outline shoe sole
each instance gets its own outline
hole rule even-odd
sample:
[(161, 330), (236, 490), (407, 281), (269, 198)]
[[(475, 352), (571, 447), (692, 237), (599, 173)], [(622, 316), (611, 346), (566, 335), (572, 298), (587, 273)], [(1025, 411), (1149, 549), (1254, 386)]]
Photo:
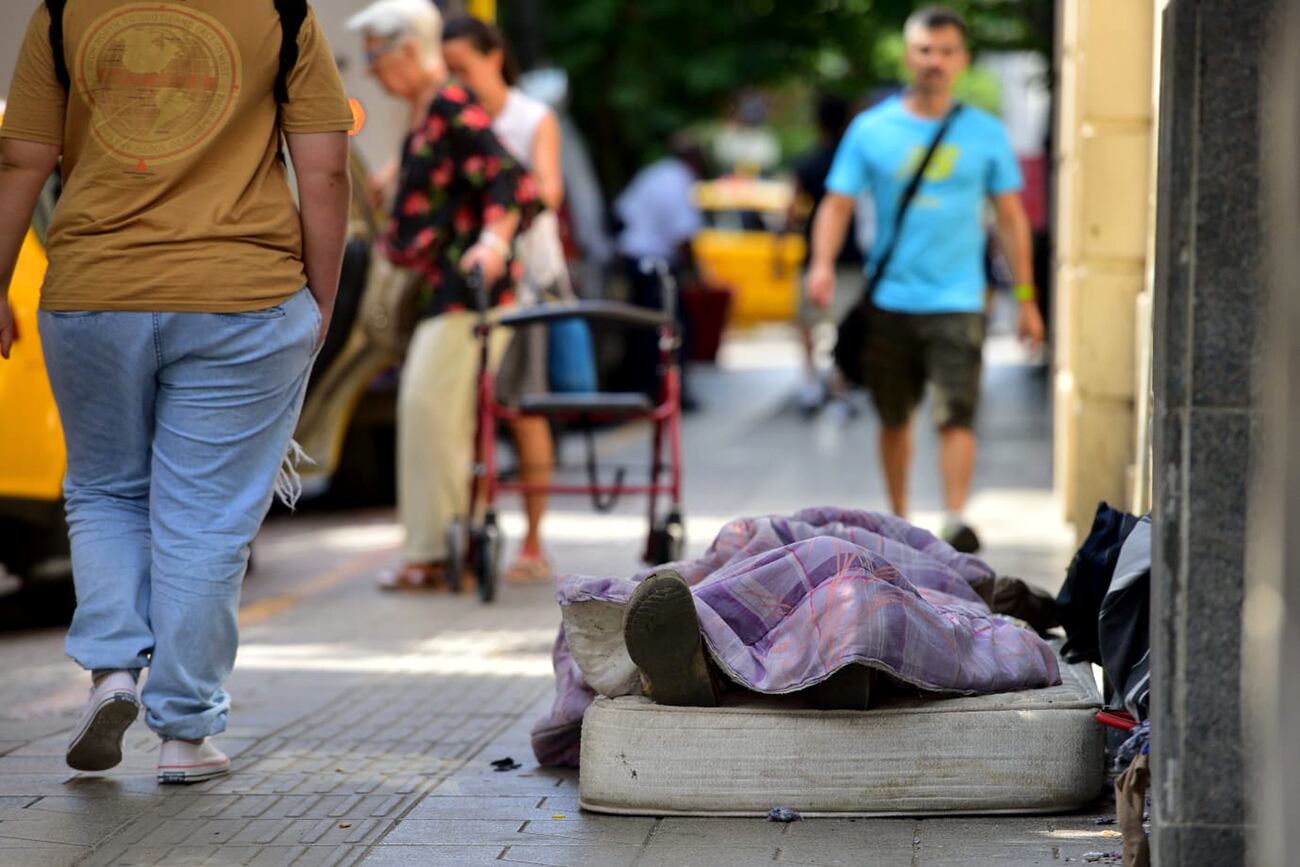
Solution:
[(181, 768), (173, 770), (158, 769), (157, 780), (160, 784), (188, 784), (201, 782), (230, 774), (230, 764), (229, 761), (208, 767)]
[(68, 748), (66, 759), (68, 766), (75, 770), (90, 772), (109, 770), (119, 764), (122, 758), (121, 744), (126, 731), (137, 718), (140, 706), (137, 700), (123, 693), (111, 696), (103, 701)]
[(679, 574), (671, 570), (663, 570), (648, 577), (638, 585), (628, 604), (624, 620), (624, 635), (629, 655), (648, 681), (652, 700), (663, 705), (710, 707), (718, 705), (704, 653), (698, 619), (690, 590)]

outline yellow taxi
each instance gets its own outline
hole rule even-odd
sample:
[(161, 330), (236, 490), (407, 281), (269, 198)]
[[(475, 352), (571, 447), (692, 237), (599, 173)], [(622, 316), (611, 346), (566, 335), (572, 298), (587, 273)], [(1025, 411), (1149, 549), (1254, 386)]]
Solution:
[(23, 244), (9, 290), (17, 335), (8, 362), (0, 362), (0, 407), (4, 408), (3, 432), (0, 436), (0, 567), (27, 581), (47, 573), (52, 565), (59, 572), (58, 560), (66, 555), (67, 543), (62, 500), (62, 484), (66, 463), (61, 426), (45, 370), (37, 324), (37, 310), (46, 267), (44, 240), (57, 190), (57, 182), (52, 178), (43, 192), (34, 219)]
[(799, 301), (801, 267), (807, 252), (804, 237), (785, 231), (795, 194), (793, 183), (736, 175), (699, 183), (694, 187), (694, 202), (705, 218), (706, 228), (697, 233), (691, 245), (698, 265), (706, 281), (730, 286), (733, 292), (731, 323), (741, 325), (770, 321), (789, 321), (796, 317)]

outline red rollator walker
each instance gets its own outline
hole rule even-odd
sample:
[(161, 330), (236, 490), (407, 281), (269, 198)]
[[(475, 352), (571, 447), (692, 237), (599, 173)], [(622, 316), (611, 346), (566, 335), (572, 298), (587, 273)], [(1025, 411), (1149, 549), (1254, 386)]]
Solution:
[[(457, 589), (466, 567), (475, 575), (480, 599), (489, 603), (495, 598), (501, 565), (502, 539), (497, 520), (496, 500), (503, 493), (591, 496), (598, 510), (607, 510), (623, 494), (648, 496), (648, 531), (643, 558), (650, 566), (681, 559), (686, 539), (681, 507), (682, 461), (680, 393), (681, 385), (677, 354), (680, 339), (675, 314), (677, 286), (665, 262), (643, 264), (659, 274), (665, 308), (662, 312), (615, 301), (585, 301), (540, 304), (505, 313), (493, 320), (488, 314), (488, 299), (481, 273), (476, 270), (470, 279), (478, 309), (479, 371), (477, 397), (477, 428), (470, 500), (472, 513), (483, 517), (453, 522), (448, 531), (448, 574), (450, 587)], [(505, 406), (496, 400), (495, 379), (489, 364), (489, 336), (493, 328), (548, 324), (567, 319), (579, 319), (629, 330), (652, 330), (658, 334), (658, 399), (641, 392), (542, 393), (522, 396), (518, 407)], [(586, 424), (646, 420), (651, 422), (651, 461), (646, 482), (626, 485), (622, 468), (611, 482), (602, 483), (598, 476), (593, 441), (588, 433), (588, 478), (585, 484), (537, 484), (503, 480), (498, 473), (496, 432), (499, 423), (527, 416), (543, 417), (551, 421)], [(669, 509), (660, 517), (660, 499), (666, 497)]]

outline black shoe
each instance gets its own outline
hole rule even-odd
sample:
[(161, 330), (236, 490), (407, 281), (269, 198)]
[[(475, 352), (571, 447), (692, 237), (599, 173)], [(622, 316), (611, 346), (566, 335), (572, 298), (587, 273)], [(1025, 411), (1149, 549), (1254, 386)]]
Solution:
[(827, 710), (867, 710), (870, 704), (872, 688), (875, 680), (875, 669), (859, 664), (851, 664), (839, 670), (829, 678), (807, 689), (807, 697), (815, 708)]
[(980, 539), (972, 528), (964, 523), (946, 526), (942, 534), (942, 539), (960, 553), (973, 554), (979, 551), (981, 547)]
[(677, 572), (665, 569), (652, 574), (637, 586), (626, 608), (624, 619), (624, 636), (629, 655), (642, 674), (648, 694), (654, 702), (666, 705), (712, 707), (718, 704), (718, 691), (707, 663), (701, 637), (699, 623), (689, 586)]

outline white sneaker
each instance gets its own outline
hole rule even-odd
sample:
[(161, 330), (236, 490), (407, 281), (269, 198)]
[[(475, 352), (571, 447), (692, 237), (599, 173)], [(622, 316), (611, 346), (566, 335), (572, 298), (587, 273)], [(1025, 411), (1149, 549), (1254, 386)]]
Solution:
[(92, 687), (88, 704), (76, 732), (67, 749), (66, 762), (74, 770), (91, 772), (107, 770), (119, 764), (122, 757), (121, 745), (125, 732), (138, 716), (140, 707), (135, 679), (124, 670), (106, 675), (97, 686)]
[(179, 784), (199, 782), (228, 774), (230, 770), (230, 759), (206, 737), (199, 744), (183, 740), (164, 739), (161, 746), (157, 777), (158, 782), (168, 784)]
[(827, 404), (826, 413), (833, 423), (839, 426), (847, 426), (859, 417), (859, 409), (848, 396), (831, 398)]

